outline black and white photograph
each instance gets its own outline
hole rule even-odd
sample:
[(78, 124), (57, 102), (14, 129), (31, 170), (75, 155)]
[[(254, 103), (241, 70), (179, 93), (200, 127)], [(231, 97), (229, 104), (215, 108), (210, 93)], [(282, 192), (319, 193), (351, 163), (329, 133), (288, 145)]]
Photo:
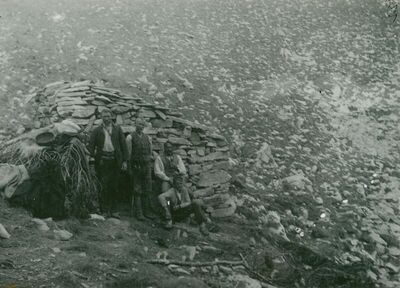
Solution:
[(400, 0), (0, 0), (0, 288), (400, 288), (400, 15)]

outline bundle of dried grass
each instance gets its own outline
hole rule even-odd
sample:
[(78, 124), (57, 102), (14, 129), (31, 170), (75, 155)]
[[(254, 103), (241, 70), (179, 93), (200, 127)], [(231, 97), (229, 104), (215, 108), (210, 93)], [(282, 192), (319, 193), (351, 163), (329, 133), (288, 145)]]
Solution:
[[(56, 191), (65, 194), (63, 206), (65, 210), (63, 214), (80, 218), (86, 218), (90, 212), (98, 211), (98, 181), (93, 172), (91, 171), (88, 160), (88, 153), (84, 144), (76, 137), (72, 137), (62, 134), (57, 136), (54, 144), (47, 147), (38, 146), (35, 141), (29, 138), (18, 141), (11, 144), (4, 148), (0, 155), (0, 161), (11, 164), (24, 165), (28, 171), (34, 171), (37, 176), (43, 171), (49, 171), (48, 167), (52, 166), (55, 171), (60, 171), (60, 177), (47, 177), (58, 183), (52, 187), (60, 187), (60, 191)], [(47, 183), (49, 187), (54, 183)], [(42, 192), (45, 193), (52, 193), (52, 191)], [(47, 181), (45, 178), (40, 181)], [(59, 166), (54, 169), (54, 165)]]
[(82, 142), (77, 138), (73, 138), (60, 148), (60, 159), (61, 173), (67, 191), (65, 203), (65, 208), (68, 215), (72, 215), (78, 217), (87, 217), (90, 211), (97, 210), (98, 206), (98, 182), (90, 168), (88, 158), (88, 152)]

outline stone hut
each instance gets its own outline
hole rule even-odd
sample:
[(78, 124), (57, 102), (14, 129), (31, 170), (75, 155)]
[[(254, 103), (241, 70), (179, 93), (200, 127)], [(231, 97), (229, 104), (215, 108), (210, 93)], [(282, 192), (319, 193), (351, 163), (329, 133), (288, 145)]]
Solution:
[(176, 110), (145, 102), (142, 98), (132, 95), (125, 94), (118, 90), (105, 87), (104, 85), (87, 80), (79, 82), (57, 82), (49, 84), (27, 96), (26, 102), (34, 109), (34, 127), (38, 128), (67, 119), (71, 120), (81, 126), (82, 130), (88, 135), (92, 129), (101, 123), (100, 112), (107, 107), (112, 111), (115, 117), (115, 122), (120, 125), (125, 133), (129, 133), (135, 130), (134, 124), (137, 117), (141, 117), (149, 123), (144, 132), (152, 137), (153, 148), (157, 153), (163, 143), (170, 142), (181, 156), (185, 163), (189, 173), (188, 185), (193, 197), (204, 199), (209, 211), (213, 217), (220, 217), (232, 215), (237, 207), (228, 193), (231, 176), (228, 172), (230, 167), (229, 147), (225, 138), (217, 133), (215, 129), (207, 126), (183, 119), (182, 114)]

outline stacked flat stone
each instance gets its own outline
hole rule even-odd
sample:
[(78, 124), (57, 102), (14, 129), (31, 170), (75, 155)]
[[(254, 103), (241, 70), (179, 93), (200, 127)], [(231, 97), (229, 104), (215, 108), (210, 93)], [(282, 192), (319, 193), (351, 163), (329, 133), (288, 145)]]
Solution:
[(203, 199), (206, 204), (211, 215), (215, 217), (231, 216), (237, 207), (228, 192), (231, 177), (228, 171), (230, 166), (229, 157), (229, 147), (225, 138), (217, 133), (214, 128), (183, 119), (181, 113), (175, 110), (155, 104), (147, 103), (141, 98), (134, 95), (129, 95), (115, 89), (111, 89), (89, 81), (79, 82), (58, 82), (50, 84), (28, 96), (27, 100), (34, 108), (35, 113), (34, 126), (38, 128), (67, 119), (72, 120), (88, 133), (95, 127), (101, 123), (100, 112), (107, 108), (111, 110), (115, 116), (115, 122), (120, 125), (125, 133), (133, 133), (135, 120), (140, 117), (149, 122), (144, 132), (152, 137), (154, 150), (158, 153), (163, 143), (170, 142), (181, 156), (185, 163), (188, 170), (189, 179), (188, 184), (195, 198)]

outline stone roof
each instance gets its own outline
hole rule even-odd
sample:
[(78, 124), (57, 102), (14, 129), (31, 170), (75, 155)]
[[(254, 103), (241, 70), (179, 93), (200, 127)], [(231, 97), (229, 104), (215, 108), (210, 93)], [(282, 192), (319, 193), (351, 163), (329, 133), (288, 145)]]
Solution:
[(228, 194), (229, 182), (231, 178), (228, 172), (230, 168), (229, 146), (225, 138), (214, 128), (184, 119), (179, 111), (155, 104), (145, 102), (142, 98), (119, 91), (88, 80), (77, 82), (66, 82), (62, 81), (49, 84), (33, 93), (26, 98), (26, 102), (33, 106), (35, 112), (34, 119), (34, 127), (38, 128), (67, 119), (71, 120), (80, 126), (85, 133), (89, 133), (93, 128), (101, 123), (100, 116), (101, 111), (108, 108), (112, 111), (115, 117), (115, 122), (120, 125), (126, 134), (134, 131), (135, 120), (139, 117), (144, 119), (149, 123), (143, 132), (152, 137), (154, 149), (157, 153), (162, 143), (170, 142), (181, 156), (187, 166), (189, 177), (188, 184), (193, 193), (194, 197), (203, 199), (208, 206), (209, 211), (214, 217), (232, 215), (236, 207), (234, 202)]

